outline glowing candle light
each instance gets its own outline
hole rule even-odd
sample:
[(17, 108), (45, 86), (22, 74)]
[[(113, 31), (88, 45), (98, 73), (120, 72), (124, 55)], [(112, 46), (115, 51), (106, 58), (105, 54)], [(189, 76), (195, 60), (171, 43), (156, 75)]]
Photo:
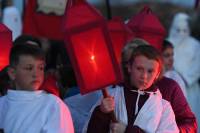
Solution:
[(95, 56), (93, 55), (92, 54), (90, 58), (93, 62), (95, 60)]

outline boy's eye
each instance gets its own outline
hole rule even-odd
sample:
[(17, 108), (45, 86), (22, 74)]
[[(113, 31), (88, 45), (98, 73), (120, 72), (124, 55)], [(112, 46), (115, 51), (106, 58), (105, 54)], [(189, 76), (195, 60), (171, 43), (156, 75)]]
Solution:
[(26, 67), (23, 69), (30, 71), (34, 68), (32, 67)]
[(40, 66), (39, 68), (42, 72), (44, 70), (44, 66)]
[(141, 67), (137, 67), (137, 70), (142, 72), (143, 70), (143, 68)]
[(167, 58), (172, 57), (173, 57), (173, 53), (165, 53), (167, 54), (163, 54), (163, 57)]
[(154, 72), (154, 70), (148, 70), (148, 74), (149, 72), (150, 74)]

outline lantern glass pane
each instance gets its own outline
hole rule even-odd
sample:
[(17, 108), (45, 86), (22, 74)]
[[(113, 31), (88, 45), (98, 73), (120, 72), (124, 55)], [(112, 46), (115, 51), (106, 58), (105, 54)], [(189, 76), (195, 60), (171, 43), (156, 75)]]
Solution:
[(111, 84), (116, 81), (116, 76), (114, 71), (114, 67), (112, 63), (112, 60), (109, 53), (109, 50), (106, 44), (102, 30), (102, 28), (98, 27), (86, 31), (84, 32), (78, 33), (71, 36), (72, 44), (72, 48), (74, 49), (75, 59), (77, 59), (78, 66), (80, 70), (80, 77), (83, 82), (82, 81), (83, 88), (80, 87), (81, 90), (86, 88), (90, 90), (83, 90), (89, 92), (94, 90), (95, 89), (99, 89), (99, 87), (105, 87), (105, 85), (107, 85)]

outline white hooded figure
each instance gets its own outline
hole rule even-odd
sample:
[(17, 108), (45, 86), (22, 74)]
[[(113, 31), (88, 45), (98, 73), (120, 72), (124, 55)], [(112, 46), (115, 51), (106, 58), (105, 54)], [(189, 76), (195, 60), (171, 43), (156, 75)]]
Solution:
[(183, 13), (179, 13), (175, 15), (169, 32), (169, 36), (168, 40), (174, 45), (174, 67), (183, 77), (186, 82), (187, 99), (192, 109), (192, 110), (195, 114), (198, 121), (198, 126), (200, 126), (200, 107), (199, 109), (200, 103), (200, 87), (198, 81), (200, 78), (200, 42), (196, 39), (190, 35), (189, 21), (189, 17), (187, 14)]
[(9, 4), (3, 9), (3, 16), (2, 20), (3, 24), (5, 24), (12, 32), (12, 39), (13, 41), (19, 36), (22, 34), (22, 20), (21, 15), (19, 11), (12, 3), (13, 2), (11, 1), (8, 2), (12, 2), (11, 3), (7, 3)]

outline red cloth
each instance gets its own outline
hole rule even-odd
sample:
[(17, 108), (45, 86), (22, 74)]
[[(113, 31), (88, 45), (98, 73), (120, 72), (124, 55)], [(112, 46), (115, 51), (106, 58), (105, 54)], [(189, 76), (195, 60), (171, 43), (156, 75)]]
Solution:
[(59, 93), (59, 89), (57, 85), (57, 80), (55, 76), (51, 74), (48, 74), (45, 79), (41, 87), (40, 86), (41, 90), (45, 90), (45, 91), (55, 95), (59, 97), (60, 96)]
[(62, 20), (63, 16), (59, 16), (52, 14), (46, 14), (39, 12), (36, 11), (37, 6), (36, 1), (38, 0), (28, 0), (26, 5), (25, 10), (23, 26), (23, 33), (26, 34), (38, 37), (45, 37), (49, 39), (56, 40), (63, 40), (64, 36), (64, 34), (62, 30)]
[(145, 40), (151, 44), (152, 45), (159, 50), (161, 50), (163, 41), (165, 37), (166, 33), (165, 29), (161, 23), (160, 22), (158, 18), (151, 10), (148, 6), (145, 6), (142, 11), (137, 14), (131, 18), (127, 24), (130, 28), (136, 37), (141, 38)]

